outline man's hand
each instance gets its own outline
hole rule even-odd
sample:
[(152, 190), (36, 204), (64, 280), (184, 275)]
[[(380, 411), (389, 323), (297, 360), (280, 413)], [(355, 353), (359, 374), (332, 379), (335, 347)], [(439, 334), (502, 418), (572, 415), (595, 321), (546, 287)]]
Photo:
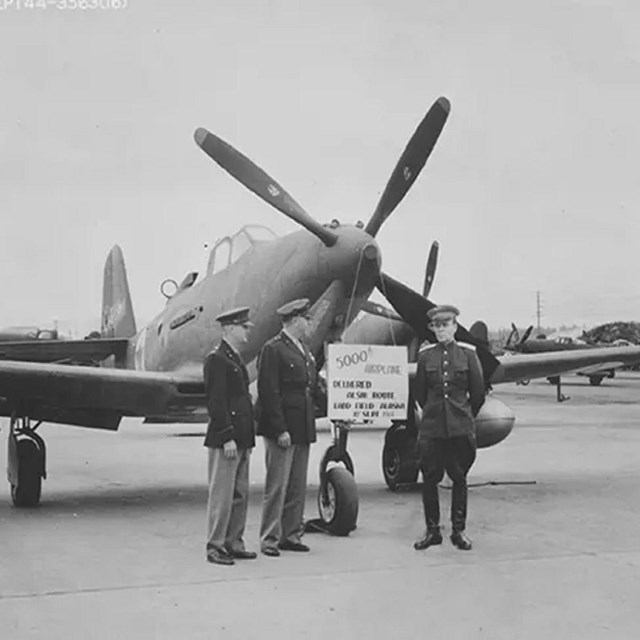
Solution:
[(224, 455), (226, 459), (235, 459), (237, 455), (237, 446), (235, 440), (230, 440), (225, 442), (223, 447), (224, 449)]
[(278, 436), (277, 443), (279, 446), (286, 449), (287, 448), (291, 445), (291, 440), (289, 432), (285, 431)]

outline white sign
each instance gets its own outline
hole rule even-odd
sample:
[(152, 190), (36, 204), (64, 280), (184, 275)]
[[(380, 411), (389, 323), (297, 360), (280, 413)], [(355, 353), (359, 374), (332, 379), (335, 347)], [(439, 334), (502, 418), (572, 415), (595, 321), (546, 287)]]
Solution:
[(406, 347), (396, 346), (329, 344), (328, 348), (327, 365), (328, 395), (328, 418), (332, 420), (359, 421), (368, 420), (402, 420), (407, 418), (408, 394), (408, 353)]

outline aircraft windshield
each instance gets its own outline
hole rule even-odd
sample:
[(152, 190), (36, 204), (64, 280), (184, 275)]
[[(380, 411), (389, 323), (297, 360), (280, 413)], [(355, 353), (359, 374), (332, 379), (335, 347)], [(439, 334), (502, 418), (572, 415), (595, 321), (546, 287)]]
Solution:
[(278, 237), (276, 234), (268, 228), (260, 225), (247, 225), (230, 238), (226, 237), (216, 243), (211, 252), (208, 265), (208, 273), (213, 274), (223, 270), (236, 261), (247, 251), (253, 246), (257, 244), (270, 241)]
[(272, 240), (278, 237), (272, 230), (264, 226), (258, 225), (248, 225), (243, 229), (249, 236), (251, 240), (254, 244), (257, 242), (263, 242)]

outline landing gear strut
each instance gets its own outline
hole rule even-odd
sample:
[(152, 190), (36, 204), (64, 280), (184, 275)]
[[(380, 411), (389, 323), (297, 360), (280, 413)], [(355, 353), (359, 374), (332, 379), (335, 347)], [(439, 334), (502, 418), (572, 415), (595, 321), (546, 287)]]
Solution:
[(10, 484), (13, 504), (17, 507), (34, 507), (39, 504), (41, 493), (42, 478), (46, 478), (46, 446), (44, 441), (36, 431), (41, 422), (32, 427), (29, 417), (16, 417), (14, 414), (11, 418), (8, 439), (8, 480)]
[(347, 423), (337, 421), (332, 423), (332, 433), (333, 443), (326, 451), (320, 463), (320, 485), (318, 493), (318, 508), (322, 528), (330, 533), (340, 536), (346, 536), (356, 528), (359, 502), (357, 487), (354, 477), (354, 466), (347, 449), (349, 427)]
[(562, 402), (566, 401), (571, 398), (562, 394), (561, 385), (561, 376), (552, 376), (547, 378), (549, 383), (556, 386), (557, 394), (557, 401)]

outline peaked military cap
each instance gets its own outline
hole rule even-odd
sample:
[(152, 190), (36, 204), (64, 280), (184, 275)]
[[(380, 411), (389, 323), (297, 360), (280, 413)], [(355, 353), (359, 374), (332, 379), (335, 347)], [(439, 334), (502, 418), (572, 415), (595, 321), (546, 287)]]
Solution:
[(454, 318), (460, 314), (459, 310), (455, 306), (451, 305), (440, 305), (433, 308), (427, 312), (427, 316), (430, 321), (433, 321), (437, 319), (445, 319)]
[(300, 315), (304, 315), (309, 310), (310, 302), (308, 298), (300, 298), (287, 303), (276, 310), (276, 313), (284, 320)]
[(253, 326), (249, 319), (249, 307), (241, 307), (227, 311), (217, 316), (216, 319), (221, 325), (248, 325)]

